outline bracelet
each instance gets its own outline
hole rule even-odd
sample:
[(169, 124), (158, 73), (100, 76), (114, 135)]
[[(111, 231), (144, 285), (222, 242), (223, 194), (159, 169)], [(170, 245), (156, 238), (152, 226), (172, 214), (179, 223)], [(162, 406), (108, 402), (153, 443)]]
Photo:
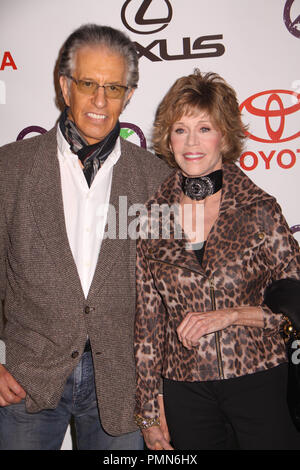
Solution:
[(295, 329), (292, 323), (288, 317), (284, 315), (283, 314), (283, 318), (284, 322), (282, 326), (282, 331), (285, 343), (286, 342), (288, 342), (291, 338), (298, 339), (299, 339), (300, 335), (300, 332)]
[(135, 423), (141, 430), (143, 429), (147, 429), (152, 426), (160, 426), (160, 423), (159, 418), (145, 418), (139, 415), (135, 415)]

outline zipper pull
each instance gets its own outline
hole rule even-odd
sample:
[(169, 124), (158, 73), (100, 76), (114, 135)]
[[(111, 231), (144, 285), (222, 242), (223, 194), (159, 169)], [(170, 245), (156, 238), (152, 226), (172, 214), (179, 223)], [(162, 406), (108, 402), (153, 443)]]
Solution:
[(210, 289), (210, 294), (211, 298), (212, 310), (216, 310), (215, 296), (214, 287), (214, 279), (212, 276), (210, 279), (209, 277)]

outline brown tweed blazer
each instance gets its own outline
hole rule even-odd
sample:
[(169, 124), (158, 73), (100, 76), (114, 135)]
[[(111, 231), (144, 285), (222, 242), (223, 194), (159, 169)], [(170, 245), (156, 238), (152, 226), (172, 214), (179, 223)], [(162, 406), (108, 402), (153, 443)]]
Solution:
[[(6, 145), (0, 149), (0, 286), (1, 302), (4, 306), (0, 323), (0, 336), (6, 343), (6, 367), (27, 392), (26, 403), (28, 411), (35, 412), (47, 408), (55, 408), (59, 402), (66, 380), (80, 359), (88, 334), (91, 341), (97, 393), (102, 425), (109, 434), (116, 435), (137, 430), (133, 421), (135, 389), (135, 376), (133, 346), (133, 330), (135, 311), (135, 241), (129, 238), (105, 239), (102, 245), (93, 281), (86, 300), (69, 245), (65, 226), (59, 167), (57, 156), (56, 127), (44, 135)], [(118, 221), (119, 196), (127, 196), (128, 207), (135, 203), (144, 203), (171, 171), (161, 160), (138, 146), (122, 140), (121, 145), (121, 156), (114, 169), (110, 203), (116, 208)]]

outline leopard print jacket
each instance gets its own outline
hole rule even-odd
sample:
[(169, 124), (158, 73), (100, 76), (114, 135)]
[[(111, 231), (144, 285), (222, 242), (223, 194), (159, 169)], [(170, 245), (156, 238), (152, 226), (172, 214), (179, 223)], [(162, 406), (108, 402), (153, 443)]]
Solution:
[[(137, 373), (136, 413), (147, 418), (159, 417), (157, 397), (161, 382), (161, 376), (178, 381), (207, 381), (232, 378), (268, 369), (287, 361), (285, 346), (280, 331), (282, 316), (271, 312), (263, 303), (264, 292), (267, 285), (273, 280), (289, 277), (300, 279), (300, 261), (299, 246), (291, 233), (275, 199), (258, 187), (234, 164), (225, 164), (223, 170), (223, 185), (219, 215), (208, 236), (202, 266), (198, 263), (195, 253), (189, 249), (184, 234), (179, 238), (174, 217), (169, 223), (163, 212), (153, 211), (153, 207), (168, 207), (179, 204), (181, 193), (180, 173), (177, 169), (170, 175), (147, 205), (148, 215), (140, 225), (144, 227), (137, 242), (137, 304), (135, 334), (135, 350)], [(203, 312), (239, 306), (261, 306), (264, 314), (264, 327), (230, 326), (218, 332), (205, 335), (200, 339), (198, 347), (188, 350), (178, 340), (176, 330), (187, 313), (193, 311)], [(149, 220), (150, 214), (152, 231), (149, 236)], [(163, 235), (169, 226), (169, 235)]]

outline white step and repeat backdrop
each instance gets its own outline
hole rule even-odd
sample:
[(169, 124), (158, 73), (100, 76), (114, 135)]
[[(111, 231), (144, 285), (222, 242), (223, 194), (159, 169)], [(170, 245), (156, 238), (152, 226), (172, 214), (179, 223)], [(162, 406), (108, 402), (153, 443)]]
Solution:
[[(127, 33), (135, 43), (139, 54), (140, 68), (139, 88), (121, 117), (123, 136), (140, 145), (150, 148), (151, 128), (156, 107), (172, 83), (180, 76), (190, 74), (196, 66), (202, 71), (213, 71), (222, 75), (236, 90), (245, 122), (251, 126), (245, 150), (238, 164), (259, 186), (277, 197), (295, 237), (300, 241), (300, 65), (300, 0), (168, 0), (0, 0), (0, 145), (23, 138), (27, 138), (52, 128), (60, 113), (56, 103), (54, 71), (59, 49), (68, 35), (83, 23), (95, 23), (112, 26)], [(62, 448), (71, 449), (71, 439), (69, 429)]]

